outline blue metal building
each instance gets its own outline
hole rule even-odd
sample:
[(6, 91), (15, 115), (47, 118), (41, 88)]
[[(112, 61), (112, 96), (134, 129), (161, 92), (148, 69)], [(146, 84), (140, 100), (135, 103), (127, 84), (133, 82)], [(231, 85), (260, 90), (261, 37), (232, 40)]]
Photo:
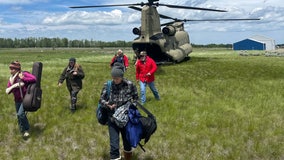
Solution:
[(256, 35), (251, 37), (247, 39), (246, 39), (233, 43), (233, 50), (275, 50), (275, 40), (260, 35)]
[(258, 41), (251, 39), (244, 39), (244, 40), (234, 43), (233, 44), (233, 50), (266, 50), (266, 44), (263, 42)]

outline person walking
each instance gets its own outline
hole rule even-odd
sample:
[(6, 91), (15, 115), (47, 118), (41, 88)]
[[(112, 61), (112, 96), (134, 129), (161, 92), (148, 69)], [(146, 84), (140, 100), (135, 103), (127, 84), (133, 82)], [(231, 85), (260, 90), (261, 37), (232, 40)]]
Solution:
[(68, 65), (65, 67), (58, 81), (58, 86), (60, 87), (66, 78), (66, 85), (70, 95), (71, 104), (70, 109), (73, 113), (76, 109), (77, 97), (77, 95), (82, 88), (82, 80), (85, 76), (82, 66), (77, 63), (75, 58), (70, 58), (69, 61)]
[(146, 101), (146, 86), (148, 85), (155, 97), (155, 99), (160, 100), (160, 97), (157, 89), (156, 89), (154, 81), (155, 79), (154, 73), (156, 72), (157, 68), (157, 66), (154, 60), (148, 56), (146, 51), (141, 51), (139, 57), (139, 59), (136, 64), (136, 79), (138, 83), (139, 81), (140, 86), (141, 102), (143, 105)]
[(113, 64), (117, 62), (121, 63), (122, 65), (123, 63), (124, 69), (124, 70), (128, 70), (127, 69), (129, 65), (129, 61), (128, 58), (123, 52), (120, 48), (115, 55), (111, 60), (110, 65), (110, 67), (113, 67)]
[(124, 78), (124, 67), (123, 65), (119, 63), (115, 63), (114, 66), (111, 71), (112, 83), (111, 81), (110, 92), (108, 96), (107, 86), (107, 82), (105, 83), (103, 88), (101, 94), (99, 102), (101, 106), (107, 108), (108, 112), (108, 126), (110, 141), (110, 159), (113, 160), (120, 160), (121, 158), (119, 150), (119, 141), (120, 143), (119, 137), (119, 133), (121, 133), (124, 152), (123, 150), (125, 160), (131, 160), (132, 154), (132, 148), (129, 142), (127, 141), (126, 136), (126, 131), (125, 127), (120, 128), (114, 121), (113, 116), (113, 115), (117, 109), (125, 104), (130, 101), (132, 102), (138, 100), (138, 94), (137, 89), (134, 83)]
[(26, 71), (21, 71), (21, 65), (19, 61), (14, 61), (10, 63), (9, 67), (11, 76), (10, 77), (8, 81), (6, 92), (8, 94), (13, 93), (14, 97), (15, 105), (20, 132), (22, 133), (24, 138), (28, 138), (30, 134), (29, 135), (29, 131), (30, 125), (23, 106), (23, 99), (27, 91), (28, 84), (37, 82), (36, 81), (36, 77), (32, 74)]

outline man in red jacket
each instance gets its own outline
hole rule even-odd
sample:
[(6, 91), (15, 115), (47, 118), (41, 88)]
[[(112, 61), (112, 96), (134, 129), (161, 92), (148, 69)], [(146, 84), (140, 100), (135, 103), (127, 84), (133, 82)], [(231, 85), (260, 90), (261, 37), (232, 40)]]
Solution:
[(122, 50), (120, 48), (117, 52), (117, 54), (112, 58), (110, 63), (110, 67), (113, 67), (113, 64), (117, 62), (121, 63), (121, 65), (122, 63), (124, 67), (124, 71), (127, 69), (129, 65), (129, 61), (127, 56), (125, 55), (124, 54)]
[(139, 81), (140, 86), (141, 102), (143, 105), (146, 101), (146, 86), (148, 85), (155, 97), (155, 99), (160, 100), (160, 97), (158, 91), (155, 86), (154, 81), (155, 80), (154, 73), (156, 72), (157, 68), (157, 66), (154, 60), (148, 56), (146, 51), (141, 51), (139, 56), (139, 60), (137, 61), (136, 68), (136, 80)]

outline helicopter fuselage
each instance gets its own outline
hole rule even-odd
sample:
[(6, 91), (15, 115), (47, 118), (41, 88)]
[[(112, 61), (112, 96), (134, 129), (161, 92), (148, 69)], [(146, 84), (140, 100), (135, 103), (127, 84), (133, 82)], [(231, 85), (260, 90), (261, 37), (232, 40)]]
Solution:
[(184, 60), (189, 55), (192, 50), (191, 43), (190, 45), (189, 37), (188, 33), (184, 31), (182, 22), (176, 22), (163, 28), (165, 29), (161, 30), (160, 17), (155, 6), (143, 6), (141, 13), (141, 28), (133, 28), (133, 33), (139, 35), (132, 43), (132, 47), (134, 51), (139, 51), (146, 50), (148, 55), (155, 60), (156, 63), (173, 62), (180, 62)]

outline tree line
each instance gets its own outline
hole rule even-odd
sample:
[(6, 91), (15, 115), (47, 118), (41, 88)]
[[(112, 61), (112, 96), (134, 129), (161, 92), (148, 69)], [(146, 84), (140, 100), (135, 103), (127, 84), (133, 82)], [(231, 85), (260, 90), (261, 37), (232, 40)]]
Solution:
[[(132, 41), (128, 42), (120, 40), (111, 42), (97, 41), (92, 39), (90, 40), (85, 39), (83, 40), (70, 40), (66, 38), (48, 38), (42, 37), (36, 38), (30, 37), (32, 38), (24, 38), (20, 39), (16, 38), (15, 39), (7, 38), (0, 38), (0, 48), (84, 48), (99, 47), (103, 48), (104, 47), (131, 47), (132, 45)], [(192, 44), (193, 47), (198, 48), (232, 48), (232, 44), (208, 44), (206, 45)]]
[(0, 48), (38, 48), (42, 47), (53, 48), (81, 48), (100, 47), (131, 47), (132, 42), (120, 41), (109, 42), (90, 40), (86, 40), (88, 39), (82, 40), (70, 40), (66, 38), (47, 38), (42, 37), (38, 38), (25, 38), (21, 39), (15, 38), (16, 39), (6, 38), (0, 38)]

